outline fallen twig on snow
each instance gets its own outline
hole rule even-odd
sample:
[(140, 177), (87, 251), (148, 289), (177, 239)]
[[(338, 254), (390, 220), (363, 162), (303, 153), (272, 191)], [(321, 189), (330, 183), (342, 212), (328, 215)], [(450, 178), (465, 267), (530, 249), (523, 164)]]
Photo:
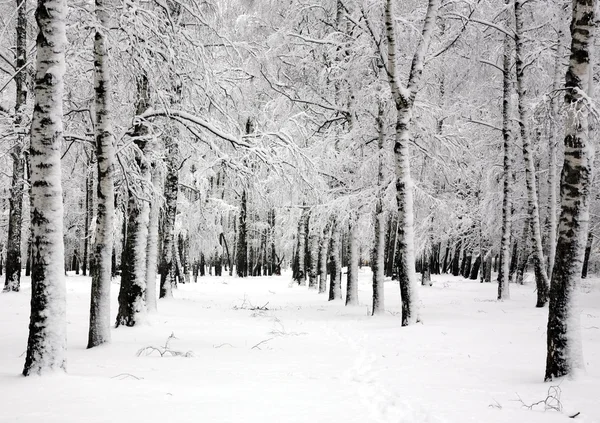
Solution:
[(257, 344), (252, 347), (251, 349), (256, 349), (254, 348), (261, 350), (260, 345), (264, 344), (275, 338), (269, 338), (264, 340), (263, 340)]
[(562, 404), (560, 400), (561, 392), (561, 388), (557, 385), (553, 385), (548, 388), (547, 397), (543, 400), (538, 401), (530, 404), (526, 404), (517, 393), (517, 399), (522, 405), (524, 407), (531, 410), (538, 405), (544, 405), (544, 411), (551, 410), (562, 412)]
[(194, 355), (192, 351), (183, 352), (174, 350), (171, 349), (169, 345), (171, 339), (177, 339), (173, 332), (167, 339), (163, 347), (158, 347), (150, 346), (140, 349), (137, 353), (138, 358), (143, 354), (147, 356), (150, 355), (154, 352), (158, 352), (161, 357), (164, 357), (168, 355), (174, 357), (178, 356), (183, 357), (193, 357)]
[(133, 378), (137, 380), (141, 380), (145, 379), (142, 377), (138, 377), (129, 373), (122, 373), (115, 376), (111, 377), (111, 379), (118, 378), (121, 380), (125, 379), (129, 377)]

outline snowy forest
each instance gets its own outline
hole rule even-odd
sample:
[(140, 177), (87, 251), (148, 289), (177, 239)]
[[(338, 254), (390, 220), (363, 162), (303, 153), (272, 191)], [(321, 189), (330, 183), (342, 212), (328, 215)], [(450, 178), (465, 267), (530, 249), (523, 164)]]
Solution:
[(217, 422), (521, 422), (600, 421), (600, 188), (594, 168), (600, 120), (600, 58), (596, 53), (600, 9), (594, 0), (21, 0), (0, 0), (0, 272), (4, 281), (0, 301), (0, 422), (212, 421)]

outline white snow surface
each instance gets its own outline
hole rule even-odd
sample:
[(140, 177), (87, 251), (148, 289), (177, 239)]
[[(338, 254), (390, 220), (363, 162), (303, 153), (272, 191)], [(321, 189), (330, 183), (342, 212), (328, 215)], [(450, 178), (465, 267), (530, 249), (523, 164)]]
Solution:
[[(576, 379), (544, 383), (547, 309), (535, 309), (534, 285), (511, 286), (511, 301), (496, 302), (497, 286), (446, 276), (433, 276), (434, 287), (419, 287), (423, 324), (400, 328), (400, 300), (397, 282), (385, 281), (387, 314), (375, 317), (366, 316), (371, 302), (371, 272), (364, 267), (359, 273), (359, 306), (345, 307), (341, 301), (328, 302), (326, 297), (304, 287), (290, 287), (291, 275), (241, 279), (233, 277), (200, 277), (197, 284), (179, 285), (172, 299), (158, 301), (158, 313), (149, 316), (146, 324), (137, 327), (112, 329), (112, 343), (86, 351), (91, 278), (70, 275), (67, 279), (68, 299), (68, 375), (20, 377), (26, 347), (30, 289), (29, 278), (24, 279), (21, 293), (0, 294), (0, 422), (63, 423), (126, 422), (378, 422), (413, 423), (428, 422), (512, 422), (600, 422), (600, 279), (587, 279), (580, 297), (583, 345), (586, 371)], [(563, 412), (545, 411), (543, 404), (528, 410), (518, 400), (519, 396), (527, 405), (545, 399), (550, 386), (560, 384)], [(177, 337), (170, 342), (171, 350), (194, 354), (190, 357), (161, 357), (156, 353), (137, 357), (137, 351), (148, 346), (161, 347), (172, 332)], [(111, 321), (115, 320), (118, 285), (112, 287), (113, 314)], [(269, 310), (250, 310), (254, 306)], [(574, 420), (568, 416), (580, 412)]]

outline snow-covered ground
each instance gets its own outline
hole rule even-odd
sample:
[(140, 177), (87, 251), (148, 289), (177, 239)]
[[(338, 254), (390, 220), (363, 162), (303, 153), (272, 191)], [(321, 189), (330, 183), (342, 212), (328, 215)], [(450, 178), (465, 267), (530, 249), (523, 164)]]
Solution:
[[(90, 278), (68, 276), (68, 375), (23, 378), (21, 374), (26, 346), (30, 289), (27, 278), (21, 293), (0, 294), (0, 423), (97, 422), (329, 422), (464, 422), (600, 422), (600, 280), (586, 280), (581, 300), (584, 350), (587, 371), (576, 380), (563, 380), (559, 386), (563, 412), (545, 411), (543, 403), (528, 410), (518, 399), (529, 405), (545, 399), (552, 384), (542, 383), (545, 359), (547, 309), (536, 309), (533, 286), (511, 286), (511, 301), (496, 302), (496, 284), (482, 284), (445, 275), (434, 278), (434, 286), (420, 289), (423, 323), (406, 329), (399, 326), (399, 290), (395, 282), (386, 283), (387, 316), (367, 317), (371, 294), (369, 270), (363, 269), (360, 276), (360, 307), (350, 307), (327, 301), (327, 297), (290, 284), (290, 276), (253, 278), (204, 277), (196, 284), (180, 285), (173, 300), (159, 301), (159, 313), (149, 317), (147, 325), (112, 330), (112, 344), (86, 351)], [(190, 356), (160, 356), (157, 352), (138, 354), (146, 346), (162, 347), (173, 332), (170, 349)], [(113, 285), (113, 311), (115, 315), (118, 284)], [(574, 420), (568, 416), (580, 413)]]

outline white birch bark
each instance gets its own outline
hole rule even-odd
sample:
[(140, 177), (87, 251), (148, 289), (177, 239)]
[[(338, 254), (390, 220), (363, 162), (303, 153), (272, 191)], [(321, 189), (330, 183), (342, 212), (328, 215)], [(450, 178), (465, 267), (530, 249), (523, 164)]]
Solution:
[(350, 218), (349, 233), (349, 259), (347, 277), (346, 305), (358, 305), (358, 266), (359, 262), (357, 232), (358, 228), (357, 216), (353, 212)]
[(504, 40), (503, 63), (503, 124), (502, 128), (504, 157), (503, 158), (503, 174), (504, 178), (503, 185), (502, 220), (502, 233), (500, 253), (500, 272), (498, 280), (498, 300), (506, 300), (510, 298), (509, 290), (510, 256), (511, 212), (511, 188), (510, 183), (511, 171), (510, 167), (511, 161), (511, 145), (513, 141), (512, 137), (511, 106), (512, 87), (511, 74), (511, 58), (512, 48), (509, 35), (505, 35)]
[(341, 279), (340, 277), (341, 271), (340, 248), (340, 224), (335, 217), (332, 221), (331, 229), (330, 250), (330, 270), (331, 276), (329, 294), (329, 301), (340, 300), (342, 299)]
[(159, 230), (159, 218), (161, 201), (159, 201), (161, 186), (162, 175), (156, 163), (152, 163), (151, 176), (152, 184), (154, 188), (153, 200), (150, 205), (148, 231), (148, 236), (146, 250), (146, 285), (145, 298), (147, 310), (150, 314), (157, 311), (157, 270), (158, 252)]
[(590, 56), (594, 38), (597, 0), (573, 0), (571, 32), (572, 39), (570, 60), (566, 76), (565, 104), (567, 109), (567, 114), (565, 122), (564, 161), (561, 177), (561, 212), (559, 221), (556, 254), (551, 287), (547, 333), (547, 354), (545, 379), (549, 380), (571, 374), (584, 367), (582, 353), (580, 311), (577, 302), (577, 285), (580, 283), (589, 222), (589, 207), (594, 155), (594, 145), (589, 136), (588, 117), (589, 113), (585, 91), (592, 85)]
[(327, 264), (328, 250), (329, 240), (330, 224), (328, 223), (324, 228), (320, 243), (319, 250), (319, 282), (318, 293), (325, 293), (327, 289)]
[(378, 136), (378, 180), (377, 182), (378, 188), (374, 220), (374, 245), (372, 257), (372, 269), (373, 275), (372, 284), (373, 288), (372, 315), (380, 315), (385, 313), (384, 277), (385, 265), (385, 215), (383, 209), (383, 161), (385, 133), (383, 115), (383, 106), (380, 102), (378, 105), (377, 126)]
[(386, 0), (385, 7), (385, 22), (388, 51), (387, 75), (396, 109), (395, 142), (394, 146), (396, 185), (396, 195), (398, 206), (399, 232), (398, 248), (401, 259), (399, 265), (399, 281), (402, 300), (402, 326), (416, 323), (419, 319), (418, 281), (415, 266), (412, 181), (410, 175), (410, 166), (409, 147), (412, 135), (411, 130), (412, 111), (416, 95), (421, 83), (422, 75), (425, 62), (425, 55), (429, 46), (440, 4), (440, 0), (429, 0), (421, 35), (412, 63), (406, 88), (400, 87), (396, 67), (396, 43), (392, 0)]
[(97, 164), (98, 168), (97, 189), (97, 211), (95, 239), (91, 260), (92, 283), (91, 292), (90, 321), (88, 337), (88, 349), (110, 341), (110, 295), (112, 254), (114, 239), (114, 185), (113, 178), (115, 162), (114, 138), (112, 127), (110, 93), (110, 73), (108, 67), (108, 57), (106, 35), (109, 25), (109, 16), (106, 7), (108, 2), (104, 0), (96, 0), (96, 15), (100, 25), (97, 27), (94, 42), (95, 111), (96, 119), (95, 131)]
[(25, 129), (22, 125), (27, 101), (27, 72), (25, 68), (27, 61), (27, 0), (17, 0), (17, 17), (15, 54), (16, 58), (15, 69), (23, 70), (15, 75), (14, 79), (16, 87), (15, 94), (15, 116), (14, 123), (19, 132), (16, 142), (11, 152), (13, 164), (13, 170), (9, 201), (9, 214), (6, 259), (6, 270), (4, 291), (11, 292), (16, 292), (20, 290), (20, 280), (22, 263), (21, 256), (21, 238), (23, 215), (24, 174), (25, 160), (23, 151), (26, 146)]
[[(553, 268), (555, 260), (557, 229), (557, 192), (558, 194), (557, 184), (558, 180), (557, 175), (557, 126), (556, 121), (559, 115), (558, 106), (558, 100), (555, 95), (551, 100), (551, 110), (550, 129), (548, 141), (549, 143), (549, 201), (549, 213), (548, 252), (548, 280), (552, 279)], [(561, 85), (560, 65), (562, 57), (562, 31), (559, 31), (557, 38), (557, 45), (555, 55), (555, 65), (553, 87), (553, 91), (558, 92)]]
[(515, 0), (515, 32), (516, 54), (516, 71), (518, 107), (519, 124), (522, 143), (522, 149), (525, 166), (526, 187), (528, 198), (528, 205), (531, 212), (532, 225), (534, 245), (536, 271), (540, 278), (536, 278), (537, 286), (537, 302), (536, 307), (543, 307), (547, 303), (549, 284), (543, 249), (538, 198), (536, 183), (536, 176), (534, 159), (527, 126), (527, 115), (525, 107), (524, 67), (523, 24), (523, 0)]
[(35, 104), (31, 129), (30, 163), (31, 169), (31, 225), (33, 242), (31, 310), (24, 375), (41, 374), (56, 370), (66, 371), (66, 289), (64, 275), (63, 214), (61, 175), (61, 149), (63, 137), (63, 109), (62, 100), (64, 89), (65, 53), (67, 42), (65, 25), (67, 13), (67, 0), (38, 0), (36, 15), (38, 26), (36, 71), (35, 78)]

